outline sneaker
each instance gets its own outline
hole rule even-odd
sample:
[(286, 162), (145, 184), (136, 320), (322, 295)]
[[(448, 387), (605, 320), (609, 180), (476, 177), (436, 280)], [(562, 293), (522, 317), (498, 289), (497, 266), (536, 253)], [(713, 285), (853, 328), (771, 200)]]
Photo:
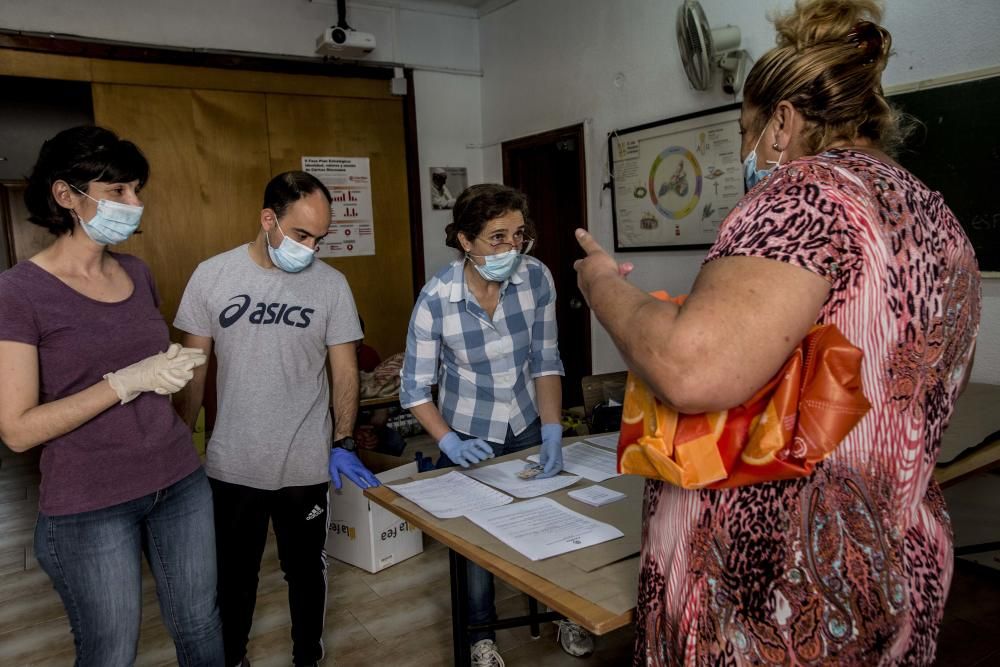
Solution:
[(594, 638), (587, 630), (569, 620), (562, 620), (555, 622), (558, 626), (557, 639), (565, 652), (570, 655), (576, 657), (586, 657), (593, 653), (594, 649)]
[(505, 664), (494, 641), (486, 638), (475, 643), (472, 648), (472, 663), (473, 667), (505, 667)]

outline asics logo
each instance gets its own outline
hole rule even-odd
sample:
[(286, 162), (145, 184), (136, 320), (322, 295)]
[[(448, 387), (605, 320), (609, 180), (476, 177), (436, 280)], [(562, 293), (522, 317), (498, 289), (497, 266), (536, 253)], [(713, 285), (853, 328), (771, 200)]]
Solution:
[[(311, 322), (310, 316), (314, 313), (315, 309), (281, 303), (271, 303), (257, 302), (248, 319), (249, 323), (262, 325), (271, 324), (282, 324), (302, 328), (308, 327)], [(219, 315), (219, 322), (222, 328), (227, 328), (238, 322), (250, 308), (252, 301), (250, 295), (242, 294), (233, 297), (229, 300), (235, 302), (223, 309)]]

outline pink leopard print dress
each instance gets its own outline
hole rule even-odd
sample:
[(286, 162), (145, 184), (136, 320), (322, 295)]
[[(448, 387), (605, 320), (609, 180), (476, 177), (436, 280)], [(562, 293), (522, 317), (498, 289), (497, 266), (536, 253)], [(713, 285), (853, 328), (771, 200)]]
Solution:
[(757, 256), (790, 263), (825, 277), (832, 289), (817, 322), (834, 324), (865, 353), (862, 384), (873, 409), (810, 478), (723, 490), (690, 491), (650, 480), (646, 488), (634, 665), (915, 665), (931, 663), (952, 571), (950, 523), (939, 488), (931, 479), (941, 435), (950, 417), (977, 334), (980, 308), (980, 277), (971, 245), (943, 199), (907, 172), (860, 152), (837, 150), (788, 163), (748, 194), (726, 220), (706, 261), (728, 256)]

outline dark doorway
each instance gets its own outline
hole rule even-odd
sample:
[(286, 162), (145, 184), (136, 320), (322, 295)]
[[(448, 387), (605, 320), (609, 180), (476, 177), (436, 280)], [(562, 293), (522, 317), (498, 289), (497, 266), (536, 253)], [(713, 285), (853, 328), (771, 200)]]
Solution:
[(584, 143), (584, 126), (581, 124), (502, 143), (504, 183), (523, 192), (528, 196), (530, 214), (538, 233), (536, 249), (532, 251), (551, 271), (557, 290), (557, 320), (559, 331), (559, 346), (566, 373), (563, 383), (563, 406), (568, 407), (582, 405), (581, 378), (591, 374), (590, 312), (577, 288), (573, 261), (581, 256), (574, 234), (576, 228), (587, 228), (586, 199), (586, 171)]

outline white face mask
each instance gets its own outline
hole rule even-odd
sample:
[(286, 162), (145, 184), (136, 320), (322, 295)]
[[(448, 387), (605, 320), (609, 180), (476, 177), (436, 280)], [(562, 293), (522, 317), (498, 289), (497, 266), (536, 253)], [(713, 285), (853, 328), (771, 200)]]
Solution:
[(141, 217), (144, 207), (126, 204), (105, 199), (97, 200), (74, 186), (70, 186), (80, 194), (97, 203), (97, 210), (93, 218), (88, 221), (84, 221), (80, 218), (81, 225), (86, 234), (97, 243), (104, 245), (111, 245), (123, 242), (129, 238), (137, 229), (141, 221)]
[[(502, 282), (508, 279), (516, 269), (520, 261), (521, 256), (521, 252), (515, 249), (509, 251), (496, 254), (483, 256), (466, 253), (473, 265), (482, 277), (487, 281)], [(480, 265), (471, 260), (472, 257), (484, 257), (484, 263)]]
[(748, 192), (758, 183), (768, 178), (780, 165), (783, 152), (781, 152), (777, 161), (766, 161), (766, 164), (773, 165), (770, 169), (757, 169), (757, 155), (756, 150), (767, 128), (767, 124), (765, 127), (751, 151), (744, 160), (743, 163), (745, 186)]
[(314, 249), (292, 239), (286, 235), (275, 219), (275, 224), (282, 234), (283, 238), (278, 248), (273, 248), (270, 243), (268, 234), (266, 232), (267, 247), (271, 260), (277, 267), (286, 272), (295, 273), (302, 271), (311, 264), (315, 256)]

